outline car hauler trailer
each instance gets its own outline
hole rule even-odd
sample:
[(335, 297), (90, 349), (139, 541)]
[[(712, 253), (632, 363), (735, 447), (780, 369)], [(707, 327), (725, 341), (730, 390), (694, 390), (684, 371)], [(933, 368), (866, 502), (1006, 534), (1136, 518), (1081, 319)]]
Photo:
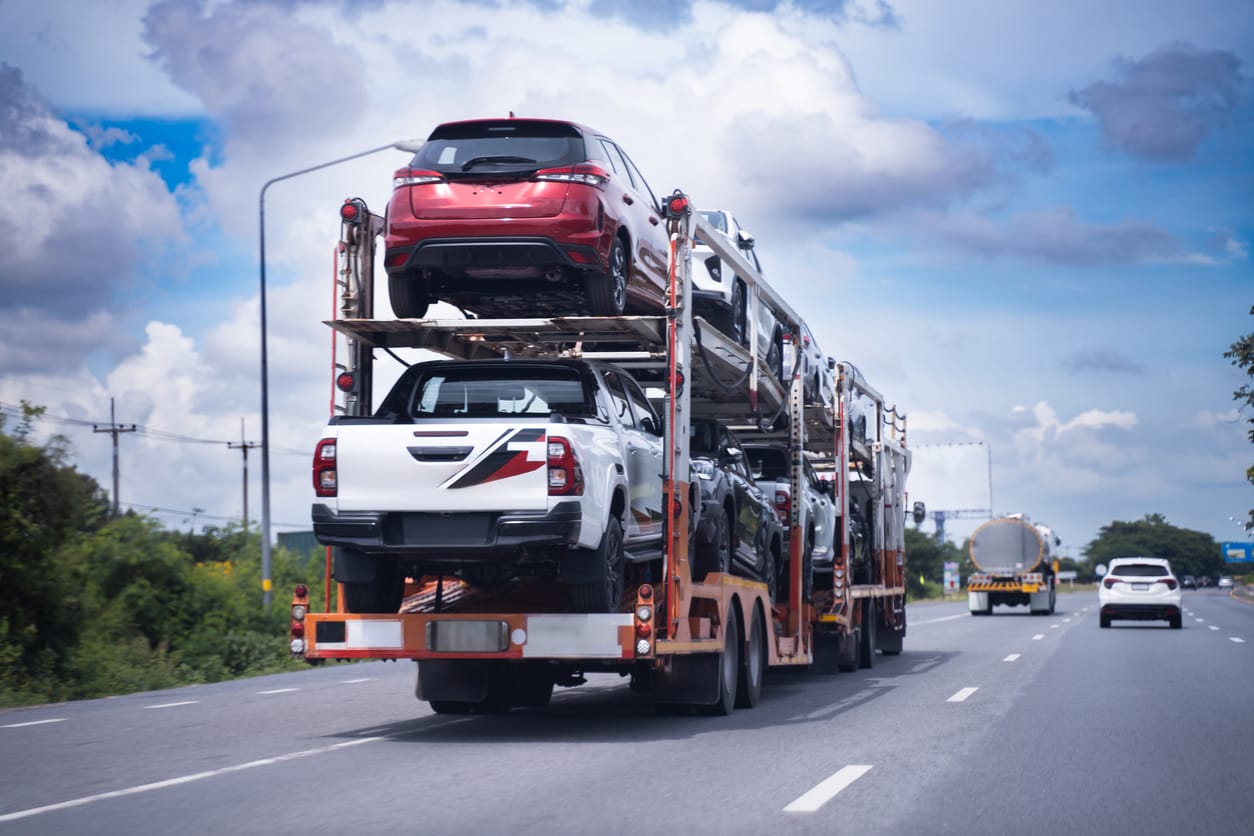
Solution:
[[(787, 386), (768, 374), (756, 354), (693, 315), (690, 250), (697, 234), (749, 285), (747, 346), (757, 346), (758, 305), (765, 305), (796, 335), (802, 322), (793, 309), (676, 192), (665, 204), (671, 243), (666, 316), (566, 317), (545, 319), (377, 320), (373, 318), (373, 246), (382, 223), (359, 199), (345, 202), (337, 257), (338, 317), (328, 322), (347, 346), (343, 361), (334, 361), (335, 412), (346, 417), (371, 415), (374, 351), (418, 347), (454, 359), (582, 357), (610, 361), (664, 396), (661, 559), (636, 566), (622, 601), (609, 612), (571, 612), (558, 580), (521, 582), (499, 589), (479, 589), (452, 575), (410, 577), (398, 612), (345, 612), (342, 598), (334, 611), (312, 613), (305, 588), (298, 588), (292, 607), (291, 651), (313, 662), (328, 659), (412, 659), (418, 662), (417, 694), (439, 712), (500, 711), (547, 702), (555, 685), (577, 685), (588, 672), (618, 672), (661, 705), (691, 705), (722, 713), (757, 703), (767, 667), (810, 666), (827, 671), (870, 667), (877, 647), (888, 655), (900, 652), (905, 631), (904, 533), (905, 479), (909, 469), (904, 416), (886, 404), (850, 364), (841, 364), (835, 404), (807, 404), (794, 345)], [(774, 597), (766, 581), (718, 571), (695, 580), (688, 551), (694, 518), (689, 461), (689, 424), (695, 417), (715, 417), (759, 435), (786, 439), (792, 459), (792, 494), (799, 497), (803, 455), (830, 471), (839, 515), (829, 560), (815, 567), (805, 556), (798, 502), (790, 515), (790, 551), (782, 567), (786, 583)], [(339, 475), (315, 458), (315, 474), (334, 483)], [(857, 404), (864, 420), (851, 420)]]
[(985, 522), (973, 533), (968, 546), (969, 556), (977, 571), (968, 578), (968, 596), (969, 610), (972, 615), (991, 615), (995, 605), (1028, 606), (1033, 615), (1049, 615), (1055, 612), (1058, 563), (1051, 556), (1051, 548), (1059, 542), (1049, 527), (1039, 524), (1033, 524), (1025, 514), (1013, 514)]

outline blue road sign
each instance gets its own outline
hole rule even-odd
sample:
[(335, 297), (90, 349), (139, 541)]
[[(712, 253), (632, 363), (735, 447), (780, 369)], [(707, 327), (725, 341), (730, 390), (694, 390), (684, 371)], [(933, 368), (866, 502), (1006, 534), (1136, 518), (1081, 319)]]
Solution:
[(1225, 542), (1220, 545), (1226, 563), (1254, 563), (1254, 543), (1246, 542)]

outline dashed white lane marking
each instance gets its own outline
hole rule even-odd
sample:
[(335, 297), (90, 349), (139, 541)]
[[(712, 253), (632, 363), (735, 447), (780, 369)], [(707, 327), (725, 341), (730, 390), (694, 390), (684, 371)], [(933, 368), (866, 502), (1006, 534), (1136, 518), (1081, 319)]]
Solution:
[(1218, 626), (1212, 625), (1208, 625), (1208, 629), (1209, 629), (1213, 631), (1217, 631), (1220, 629)]
[(1021, 654), (1013, 653), (1006, 656), (1003, 660), (1005, 662), (1013, 662), (1017, 660), (1021, 657)]
[(320, 754), (348, 747), (386, 739), (381, 737), (370, 737), (343, 742), (316, 749), (307, 750), (188, 775), (166, 780), (78, 798), (62, 802), (0, 815), (0, 823), (29, 817), (44, 813), (81, 806), (96, 801), (127, 796), (189, 783), (217, 776)]
[(1035, 634), (1032, 638), (1033, 641), (1038, 641), (1043, 639), (1044, 638), (1044, 634)]
[(1069, 617), (1065, 618), (1063, 620), (1064, 623), (1067, 623), (1071, 622), (1072, 619)]
[(1052, 625), (1051, 624), (1051, 629), (1059, 629), (1060, 625), (1056, 624)]
[(1204, 623), (1205, 620), (1202, 618), (1195, 618), (1195, 622), (1198, 623)]
[(969, 617), (969, 613), (961, 613), (961, 614), (938, 618), (920, 621), (915, 621), (911, 622), (911, 626), (920, 626), (918, 625), (937, 623), (952, 620), (960, 619)]
[(367, 682), (375, 679), (371, 677), (367, 677), (365, 678), (361, 678), (346, 680), (343, 681), (342, 684), (355, 684)]
[(65, 718), (56, 718), (54, 719), (48, 719), (8, 724), (0, 726), (0, 728), (18, 728), (63, 722), (65, 721)]
[(784, 807), (783, 812), (794, 813), (814, 813), (839, 793), (873, 768), (871, 765), (847, 765)]
[(1229, 637), (1231, 642), (1238, 643), (1245, 643), (1245, 640), (1241, 638), (1235, 637)]
[(189, 700), (187, 701), (183, 701), (145, 706), (145, 708), (152, 709), (160, 709), (184, 706), (189, 705), (198, 704), (200, 700)]
[(967, 687), (958, 691), (947, 700), (949, 702), (963, 702), (978, 690), (978, 687)]
[(293, 692), (301, 690), (298, 688), (291, 687), (287, 688), (275, 689), (256, 692), (260, 695), (269, 695)]

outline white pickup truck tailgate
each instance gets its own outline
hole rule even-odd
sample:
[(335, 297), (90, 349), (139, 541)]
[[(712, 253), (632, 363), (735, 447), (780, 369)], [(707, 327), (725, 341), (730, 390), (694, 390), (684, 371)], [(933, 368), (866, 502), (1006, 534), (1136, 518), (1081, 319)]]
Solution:
[(337, 426), (338, 511), (402, 511), (447, 512), (545, 510), (548, 506), (547, 444), (546, 423), (510, 421), (425, 422), (404, 425), (346, 424)]

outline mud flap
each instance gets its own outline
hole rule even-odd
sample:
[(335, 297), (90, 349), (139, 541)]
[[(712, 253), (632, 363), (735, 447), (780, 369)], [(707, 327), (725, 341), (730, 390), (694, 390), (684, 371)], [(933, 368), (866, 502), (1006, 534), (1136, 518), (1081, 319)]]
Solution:
[(653, 700), (659, 704), (711, 705), (717, 702), (720, 696), (720, 653), (702, 653), (673, 656), (669, 667), (656, 670), (653, 677)]
[(429, 701), (452, 701), (470, 703), (481, 703), (487, 698), (492, 662), (468, 660), (424, 660), (417, 663), (418, 667), (416, 693), (417, 699)]

